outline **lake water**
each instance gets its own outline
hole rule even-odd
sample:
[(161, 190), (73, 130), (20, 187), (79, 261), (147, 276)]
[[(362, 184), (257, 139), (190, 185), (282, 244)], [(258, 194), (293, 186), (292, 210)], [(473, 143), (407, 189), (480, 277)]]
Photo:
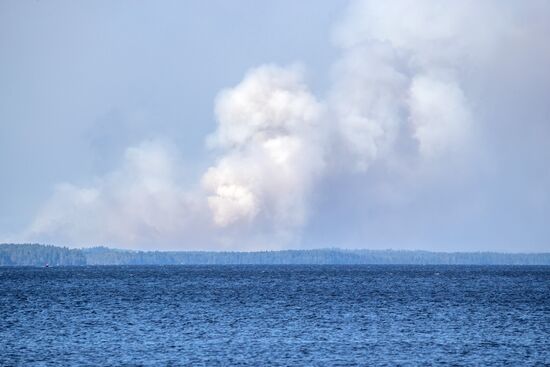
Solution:
[(550, 267), (409, 266), (122, 266), (115, 267), (5, 268), (0, 268), (0, 365), (58, 366), (63, 365), (206, 365), (386, 365), (449, 364), (484, 365), (550, 365)]

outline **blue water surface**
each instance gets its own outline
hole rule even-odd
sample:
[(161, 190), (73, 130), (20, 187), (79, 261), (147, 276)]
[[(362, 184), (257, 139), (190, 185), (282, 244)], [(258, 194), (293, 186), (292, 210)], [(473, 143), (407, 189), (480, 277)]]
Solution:
[(483, 365), (550, 365), (550, 267), (460, 266), (244, 266), (119, 266), (36, 268), (0, 268), (0, 366), (121, 365), (202, 365), (206, 366), (247, 365), (316, 365), (415, 365), (438, 364)]

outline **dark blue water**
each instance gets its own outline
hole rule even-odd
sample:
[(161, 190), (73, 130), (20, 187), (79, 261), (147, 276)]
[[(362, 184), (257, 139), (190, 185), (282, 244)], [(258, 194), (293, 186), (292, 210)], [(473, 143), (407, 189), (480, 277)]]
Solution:
[(63, 365), (312, 365), (457, 364), (480, 365), (495, 364), (518, 365), (550, 364), (550, 267), (338, 266), (137, 266), (122, 267), (0, 268), (0, 365), (58, 366)]

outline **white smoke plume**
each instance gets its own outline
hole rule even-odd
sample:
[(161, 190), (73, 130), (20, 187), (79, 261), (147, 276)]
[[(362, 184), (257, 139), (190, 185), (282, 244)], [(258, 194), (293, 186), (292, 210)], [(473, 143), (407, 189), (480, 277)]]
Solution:
[(296, 68), (285, 69), (274, 66), (263, 66), (250, 72), (238, 86), (221, 92), (216, 103), (216, 113), (219, 123), (218, 131), (210, 138), (211, 144), (222, 149), (224, 153), (215, 166), (209, 168), (203, 178), (203, 184), (208, 193), (208, 204), (212, 211), (214, 222), (221, 227), (244, 221), (250, 223), (259, 217), (278, 228), (285, 229), (302, 225), (305, 219), (307, 197), (313, 182), (323, 168), (324, 136), (322, 122), (322, 107), (311, 94), (303, 81), (300, 70)]
[(342, 59), (336, 64), (335, 81), (331, 102), (338, 118), (339, 130), (345, 137), (360, 169), (366, 169), (373, 160), (386, 158), (392, 152), (396, 140), (400, 134), (407, 134), (412, 129), (412, 137), (416, 140), (420, 154), (429, 157), (464, 143), (472, 123), (472, 113), (461, 86), (455, 75), (461, 73), (461, 67), (470, 53), (479, 55), (478, 49), (488, 46), (484, 42), (487, 34), (479, 23), (471, 22), (472, 14), (478, 14), (480, 6), (473, 2), (453, 2), (444, 4), (432, 1), (419, 1), (400, 0), (385, 2), (366, 1), (354, 2), (350, 7), (348, 15), (335, 32), (335, 42), (343, 51)]
[(543, 27), (525, 27), (525, 13), (536, 13), (538, 6), (527, 6), (521, 13), (496, 1), (473, 1), (397, 0), (393, 1), (359, 1), (351, 3), (347, 14), (334, 30), (334, 43), (342, 51), (332, 70), (332, 84), (325, 100), (315, 97), (308, 88), (301, 67), (266, 65), (252, 69), (237, 86), (221, 91), (214, 105), (218, 128), (208, 139), (208, 147), (218, 153), (218, 159), (202, 175), (196, 188), (183, 187), (176, 149), (166, 149), (164, 143), (151, 142), (127, 149), (124, 166), (86, 188), (65, 184), (58, 187), (53, 196), (44, 206), (27, 232), (27, 238), (68, 242), (80, 245), (101, 243), (132, 247), (165, 241), (185, 249), (197, 238), (208, 243), (208, 247), (225, 246), (229, 248), (258, 247), (279, 247), (299, 243), (300, 230), (308, 220), (310, 200), (320, 179), (344, 171), (360, 174), (373, 164), (411, 158), (403, 156), (401, 144), (408, 142), (415, 147), (406, 154), (428, 161), (446, 154), (458, 155), (472, 140), (479, 123), (473, 98), (472, 79), (492, 67), (507, 42), (540, 37)]

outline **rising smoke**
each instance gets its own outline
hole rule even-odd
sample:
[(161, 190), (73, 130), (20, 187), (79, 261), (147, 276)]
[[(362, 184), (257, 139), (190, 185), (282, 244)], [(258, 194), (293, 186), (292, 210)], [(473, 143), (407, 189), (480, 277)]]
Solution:
[[(543, 28), (526, 26), (529, 16), (547, 5), (539, 3), (509, 5), (494, 1), (479, 2), (471, 1), (442, 2), (431, 1), (358, 1), (351, 4), (344, 19), (335, 27), (333, 42), (342, 52), (332, 69), (332, 85), (323, 97), (313, 95), (307, 85), (302, 66), (264, 65), (251, 69), (237, 86), (222, 90), (214, 103), (218, 128), (207, 140), (207, 146), (219, 155), (193, 187), (182, 185), (184, 173), (176, 149), (163, 141), (148, 141), (127, 149), (123, 166), (85, 188), (62, 183), (38, 214), (25, 235), (29, 239), (84, 245), (103, 244), (134, 248), (151, 244), (178, 248), (277, 248), (299, 244), (301, 230), (311, 215), (309, 207), (317, 186), (328, 177), (345, 172), (356, 175), (368, 171), (371, 165), (406, 161), (410, 172), (443, 156), (458, 156), (468, 145), (479, 141), (480, 107), (475, 103), (479, 92), (471, 87), (476, 76), (489, 71), (502, 55), (503, 46), (518, 39), (540, 38)], [(413, 147), (403, 151), (403, 144)]]

